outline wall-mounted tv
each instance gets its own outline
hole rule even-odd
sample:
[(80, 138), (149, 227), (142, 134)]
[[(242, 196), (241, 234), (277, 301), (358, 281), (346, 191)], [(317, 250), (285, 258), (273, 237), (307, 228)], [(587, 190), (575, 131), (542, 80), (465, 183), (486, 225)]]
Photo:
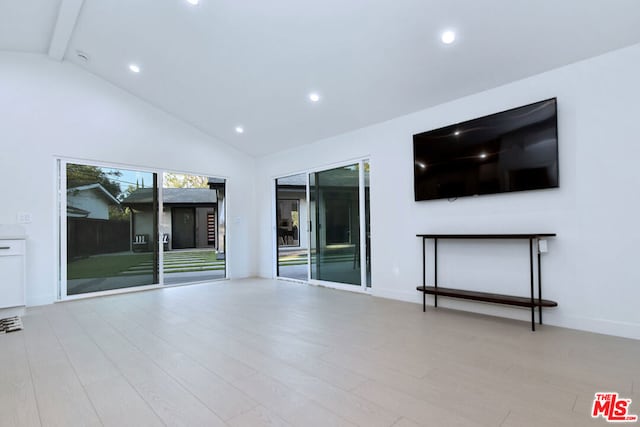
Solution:
[(559, 187), (558, 156), (557, 103), (555, 98), (419, 134), (413, 135), (414, 151), (414, 189), (416, 201), (550, 188)]

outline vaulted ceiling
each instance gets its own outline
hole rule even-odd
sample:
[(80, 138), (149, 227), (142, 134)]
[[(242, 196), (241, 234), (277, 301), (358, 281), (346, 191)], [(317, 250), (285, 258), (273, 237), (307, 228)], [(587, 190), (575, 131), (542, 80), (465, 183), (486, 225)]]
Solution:
[[(200, 0), (195, 6), (186, 0), (0, 0), (0, 49), (49, 54), (53, 59), (69, 61), (196, 126), (207, 133), (257, 157), (389, 119), (632, 44), (640, 42), (640, 2), (636, 0), (440, 0), (260, 0)], [(449, 28), (456, 32), (455, 43), (443, 45), (439, 35)], [(307, 96), (315, 91), (321, 100), (313, 104)], [(131, 63), (140, 66), (140, 73), (130, 72)], [(243, 126), (242, 135), (234, 129)]]

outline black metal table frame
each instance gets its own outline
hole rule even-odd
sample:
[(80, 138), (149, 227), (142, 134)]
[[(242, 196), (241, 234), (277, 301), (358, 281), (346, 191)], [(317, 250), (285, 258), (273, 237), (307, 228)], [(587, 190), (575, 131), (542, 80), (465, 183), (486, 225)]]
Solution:
[[(434, 306), (438, 307), (438, 296), (437, 292), (438, 282), (438, 272), (437, 255), (438, 239), (481, 239), (485, 240), (520, 239), (527, 239), (529, 243), (530, 278), (531, 318), (531, 325), (532, 331), (535, 331), (535, 311), (533, 245), (535, 240), (536, 246), (540, 239), (550, 237), (555, 237), (556, 233), (538, 233), (534, 234), (418, 234), (417, 237), (422, 237), (423, 283), (423, 312), (427, 311), (426, 310), (426, 243), (427, 239), (434, 239), (434, 285), (435, 289), (434, 298)], [(542, 298), (541, 273), (541, 252), (537, 247), (537, 276), (539, 319), (539, 323), (542, 324), (542, 306), (541, 302)]]

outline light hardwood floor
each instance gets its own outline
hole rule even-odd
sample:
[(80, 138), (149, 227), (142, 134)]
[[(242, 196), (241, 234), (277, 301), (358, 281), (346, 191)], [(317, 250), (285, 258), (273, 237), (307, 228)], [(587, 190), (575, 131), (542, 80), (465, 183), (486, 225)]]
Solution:
[(305, 285), (256, 279), (172, 288), (76, 301), (29, 309), (23, 319), (24, 331), (0, 336), (0, 426), (145, 426), (168, 425), (201, 426), (451, 426), (563, 426), (606, 425), (605, 420), (589, 418), (594, 392), (615, 391), (633, 400), (632, 413), (640, 413), (640, 342), (546, 326), (533, 334), (523, 322), (433, 308), (424, 313), (418, 305)]

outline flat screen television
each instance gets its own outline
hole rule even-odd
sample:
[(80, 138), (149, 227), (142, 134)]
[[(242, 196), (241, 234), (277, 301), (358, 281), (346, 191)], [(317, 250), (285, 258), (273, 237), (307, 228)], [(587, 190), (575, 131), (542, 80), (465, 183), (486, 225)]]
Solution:
[(558, 155), (557, 100), (553, 98), (525, 106), (414, 135), (414, 189), (416, 201), (529, 190), (559, 187)]

